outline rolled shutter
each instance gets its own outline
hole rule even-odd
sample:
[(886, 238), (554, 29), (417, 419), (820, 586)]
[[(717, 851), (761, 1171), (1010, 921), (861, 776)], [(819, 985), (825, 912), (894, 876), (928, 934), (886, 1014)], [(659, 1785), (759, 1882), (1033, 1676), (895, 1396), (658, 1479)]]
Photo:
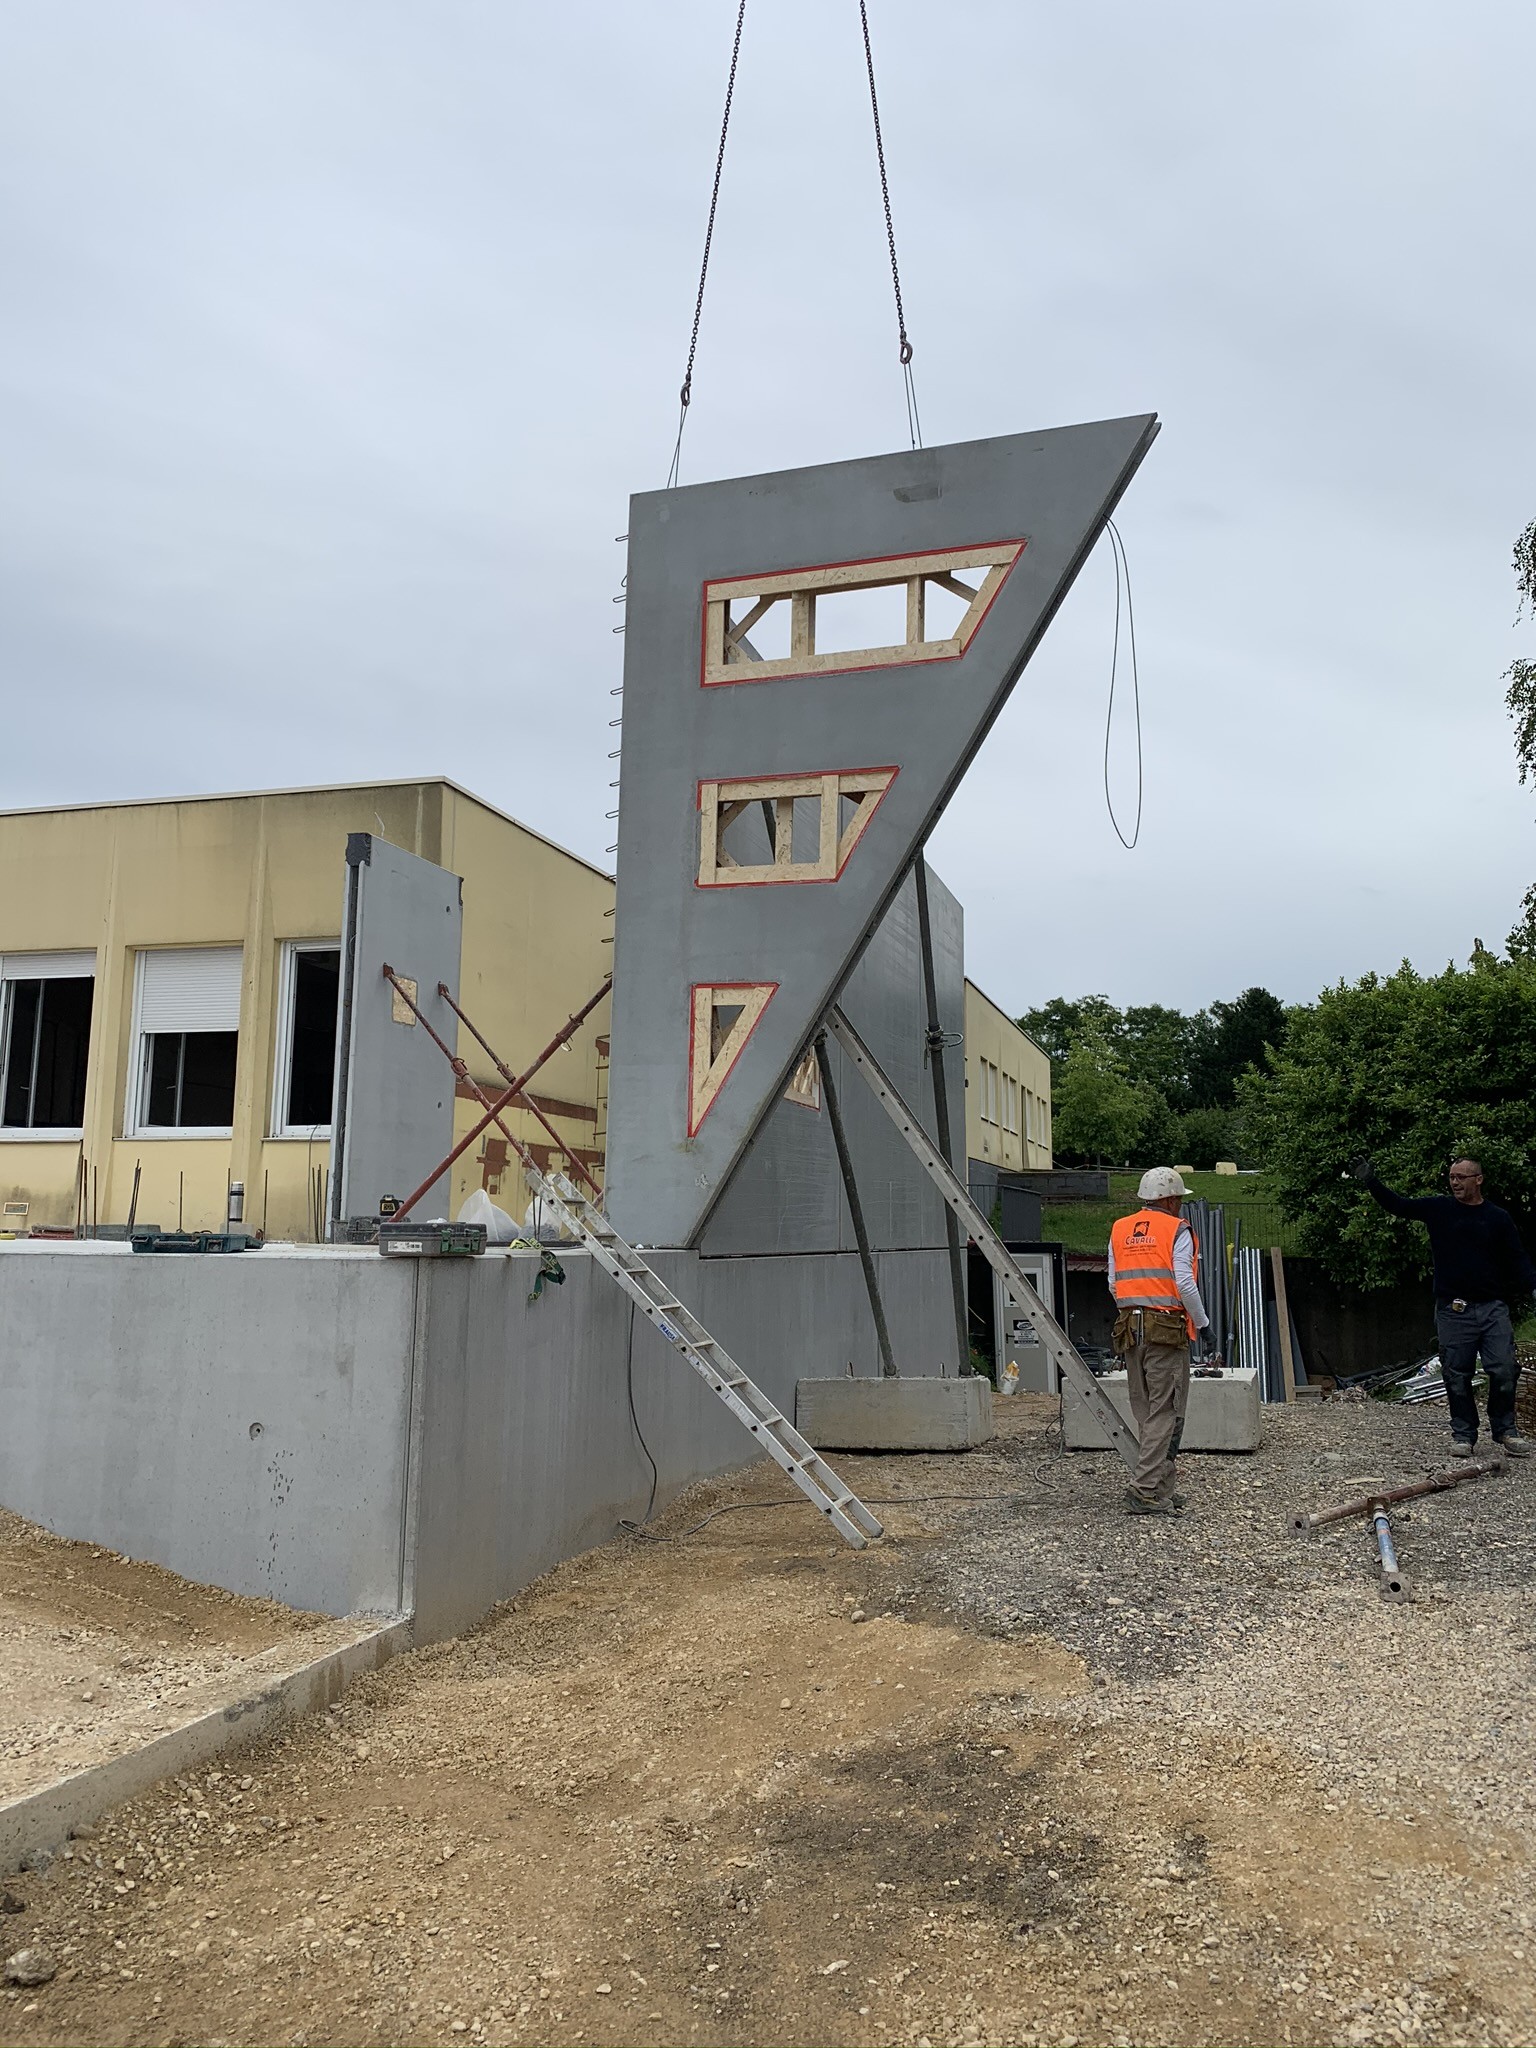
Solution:
[(0, 956), (0, 980), (34, 980), (91, 978), (95, 976), (96, 958), (93, 950), (28, 954), (23, 953)]
[(138, 957), (139, 1028), (145, 1033), (237, 1031), (239, 1023), (243, 949), (237, 946), (141, 951)]

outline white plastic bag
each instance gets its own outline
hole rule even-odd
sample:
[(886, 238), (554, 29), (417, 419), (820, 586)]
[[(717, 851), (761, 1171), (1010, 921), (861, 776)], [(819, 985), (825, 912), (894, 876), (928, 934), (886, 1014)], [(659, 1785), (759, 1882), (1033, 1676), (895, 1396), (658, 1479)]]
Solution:
[(509, 1214), (494, 1203), (484, 1189), (474, 1189), (462, 1204), (457, 1221), (464, 1224), (485, 1226), (488, 1246), (510, 1244), (519, 1234), (515, 1221)]
[(1019, 1369), (1016, 1361), (1008, 1360), (1001, 1367), (998, 1373), (997, 1389), (1000, 1395), (1013, 1395), (1017, 1393), (1019, 1385)]

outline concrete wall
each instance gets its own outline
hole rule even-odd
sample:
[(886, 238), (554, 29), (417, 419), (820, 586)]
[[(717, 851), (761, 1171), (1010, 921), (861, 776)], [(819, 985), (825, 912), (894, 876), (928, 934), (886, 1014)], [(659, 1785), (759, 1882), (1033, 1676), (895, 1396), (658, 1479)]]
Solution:
[[(854, 1249), (855, 1243), (826, 1111), (781, 1099), (759, 1132), (703, 1232), (700, 1248), (709, 1255)], [(908, 877), (850, 979), (844, 1000), (849, 1016), (925, 1128), (934, 1129), (932, 1080), (924, 1058), (926, 1021), (914, 880)], [(889, 1248), (935, 1247), (945, 1244), (942, 1204), (888, 1117), (834, 1041), (824, 1051), (839, 1095), (864, 1214), (873, 1244)], [(928, 879), (936, 981), (942, 1027), (958, 1040), (963, 1016), (963, 914), (958, 901), (930, 869)], [(945, 1052), (953, 1142), (963, 1129), (962, 1047), (956, 1042)]]
[(0, 1503), (51, 1530), (160, 1563), (188, 1577), (330, 1613), (400, 1612), (415, 1280), (411, 1266), (299, 1248), (226, 1257), (132, 1255), (124, 1245), (0, 1246)]
[[(568, 1279), (529, 1302), (536, 1253), (439, 1264), (338, 1247), (275, 1247), (234, 1257), (145, 1257), (118, 1246), (0, 1244), (0, 1503), (56, 1532), (161, 1563), (189, 1577), (331, 1613), (411, 1611), (422, 1639), (455, 1632), (562, 1558), (603, 1540), (646, 1507), (651, 1472), (629, 1414), (629, 1303), (580, 1250), (561, 1253)], [(683, 1251), (656, 1255), (656, 1266), (787, 1414), (801, 1376), (879, 1369), (861, 1273), (853, 1255), (713, 1260)], [(752, 1459), (756, 1447), (674, 1351), (637, 1315), (632, 1354), (635, 1413), (661, 1473), (657, 1498)], [(911, 1370), (934, 1369), (951, 1315), (942, 1253), (882, 1253), (881, 1282)]]
[[(374, 835), (350, 834), (346, 850), (347, 896), (342, 938), (330, 1214), (333, 1221), (378, 1216), (384, 1197), (398, 1203), (412, 1194), (452, 1148), (455, 1117), (455, 1074), (429, 1030), (453, 1048), (459, 1023), (438, 989), (458, 990), (460, 975), (463, 885), (461, 878)], [(444, 1217), (450, 1200), (449, 1175), (443, 1174), (419, 1197), (418, 1217)], [(412, 994), (423, 1024), (384, 975), (387, 966)]]

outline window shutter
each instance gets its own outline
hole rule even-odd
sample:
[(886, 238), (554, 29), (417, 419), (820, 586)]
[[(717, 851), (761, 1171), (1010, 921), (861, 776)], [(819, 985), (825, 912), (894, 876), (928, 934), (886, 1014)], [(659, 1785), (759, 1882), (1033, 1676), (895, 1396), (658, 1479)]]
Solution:
[(138, 957), (140, 1027), (143, 1033), (236, 1031), (239, 1024), (242, 948), (236, 947), (142, 950)]
[(96, 957), (93, 949), (80, 951), (26, 954), (16, 953), (0, 956), (0, 980), (33, 980), (95, 977)]

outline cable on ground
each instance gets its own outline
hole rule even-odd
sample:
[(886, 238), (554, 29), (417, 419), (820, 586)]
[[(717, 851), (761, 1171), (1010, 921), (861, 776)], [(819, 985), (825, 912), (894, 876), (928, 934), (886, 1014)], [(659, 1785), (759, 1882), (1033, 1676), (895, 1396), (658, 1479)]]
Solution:
[[(698, 1522), (672, 1535), (661, 1535), (638, 1524), (620, 1523), (626, 1532), (659, 1543), (677, 1542), (695, 1534), (719, 1517), (738, 1512), (805, 1506), (805, 1497), (798, 1496), (725, 1504), (712, 1510)], [(1021, 1493), (981, 1494), (943, 1493), (883, 1497), (859, 1495), (866, 1506), (901, 1506), (952, 1502), (974, 1504), (997, 1504), (1015, 1502), (1044, 1506), (1052, 1504)]]
[(643, 1525), (648, 1522), (654, 1509), (659, 1483), (659, 1472), (640, 1425), (635, 1405), (633, 1375), (633, 1341), (635, 1326), (635, 1305), (630, 1303), (626, 1345), (626, 1376), (629, 1411), (636, 1439), (651, 1468), (650, 1493), (645, 1511), (639, 1524), (621, 1521), (620, 1526), (634, 1534), (646, 1533)]
[[(1115, 569), (1115, 609), (1111, 672), (1106, 719), (1103, 770), (1106, 805), (1112, 826), (1123, 847), (1133, 851), (1138, 842), (1141, 826), (1143, 802), (1143, 754), (1138, 662), (1131, 583), (1123, 541), (1112, 518), (1107, 523)], [(1122, 577), (1132, 680), (1136, 739), (1136, 795), (1135, 820), (1129, 839), (1123, 832), (1116, 814), (1110, 784), (1110, 748), (1120, 645)]]

